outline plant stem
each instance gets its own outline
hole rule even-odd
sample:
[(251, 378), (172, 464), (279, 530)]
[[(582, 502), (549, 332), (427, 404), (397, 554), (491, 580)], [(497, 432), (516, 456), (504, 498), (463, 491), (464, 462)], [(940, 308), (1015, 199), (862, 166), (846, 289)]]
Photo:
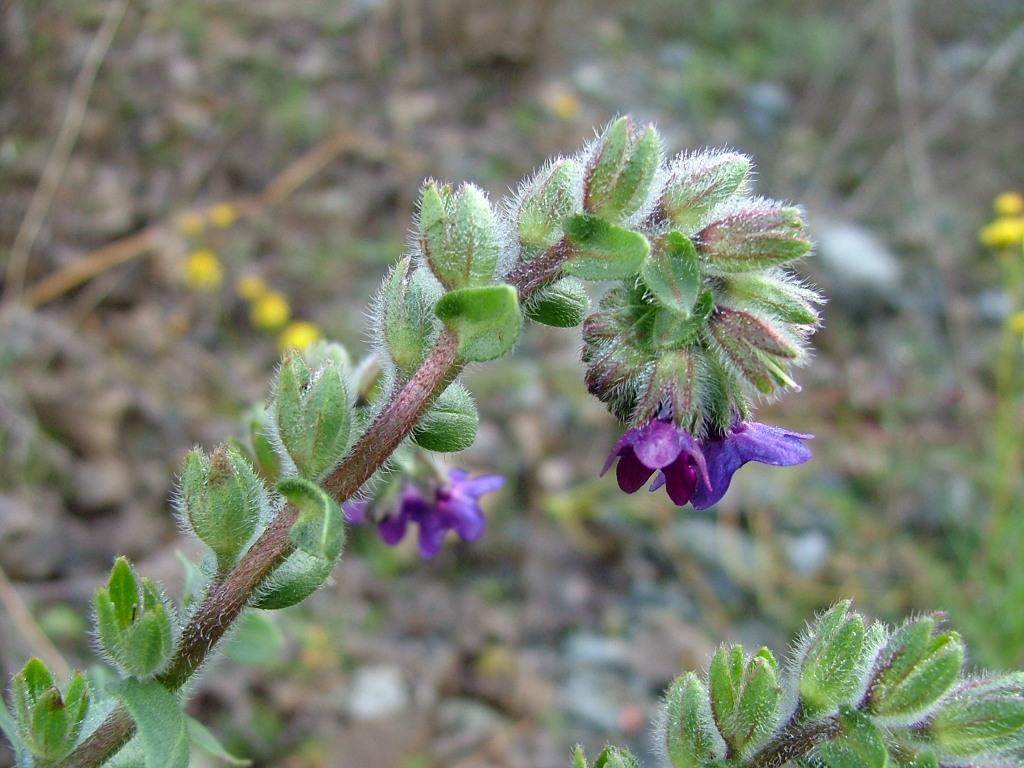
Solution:
[(838, 734), (839, 728), (838, 715), (822, 720), (788, 727), (784, 730), (749, 760), (748, 765), (752, 768), (781, 768), (787, 763), (810, 752), (813, 748)]
[[(191, 678), (242, 611), (261, 584), (293, 552), (289, 532), (299, 512), (289, 503), (275, 518), (229, 574), (212, 587), (183, 630), (173, 660), (158, 680), (170, 690), (177, 691)], [(324, 487), (339, 503), (352, 497), (390, 457), (412, 430), (433, 401), (454, 379), (465, 365), (457, 358), (458, 338), (448, 330), (442, 333), (421, 367), (393, 396), (342, 463), (323, 482)], [(119, 706), (62, 764), (66, 768), (96, 768), (123, 746), (134, 734), (134, 723), (126, 711)], [(522, 302), (557, 277), (570, 251), (561, 241), (532, 262), (518, 266), (508, 277), (508, 282), (516, 287)]]

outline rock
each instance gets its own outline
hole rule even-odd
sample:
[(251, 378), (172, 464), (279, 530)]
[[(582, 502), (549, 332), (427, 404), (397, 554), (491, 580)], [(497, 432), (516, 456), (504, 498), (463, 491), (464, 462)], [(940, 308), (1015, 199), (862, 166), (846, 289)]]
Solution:
[(132, 497), (132, 479), (128, 466), (116, 457), (110, 456), (78, 462), (73, 468), (73, 481), (71, 489), (72, 501), (77, 511), (91, 513), (120, 506)]
[(17, 580), (40, 580), (57, 574), (68, 552), (68, 539), (63, 533), (61, 523), (61, 508), (59, 496), (53, 492), (37, 489), (30, 494), (0, 494), (0, 563), (10, 578)]
[(792, 97), (782, 84), (771, 82), (759, 82), (749, 85), (745, 98), (745, 118), (752, 131), (761, 137), (770, 137), (776, 135), (783, 120), (790, 111), (792, 104)]
[(864, 228), (850, 223), (819, 223), (813, 227), (813, 235), (818, 245), (818, 256), (816, 260), (824, 272), (825, 291), (830, 300), (852, 304), (860, 303), (866, 298), (896, 304), (902, 269), (898, 259), (881, 239)]
[(580, 631), (570, 636), (566, 642), (565, 651), (566, 663), (571, 667), (582, 665), (623, 668), (628, 665), (629, 653), (628, 646), (620, 639)]
[(797, 536), (786, 539), (784, 543), (784, 547), (787, 559), (792, 569), (801, 576), (812, 576), (823, 568), (829, 559), (830, 551), (830, 543), (826, 535), (820, 531), (811, 530)]
[(408, 689), (401, 670), (393, 666), (378, 665), (358, 668), (353, 675), (346, 704), (346, 711), (355, 720), (369, 720), (388, 717), (404, 710), (409, 704)]

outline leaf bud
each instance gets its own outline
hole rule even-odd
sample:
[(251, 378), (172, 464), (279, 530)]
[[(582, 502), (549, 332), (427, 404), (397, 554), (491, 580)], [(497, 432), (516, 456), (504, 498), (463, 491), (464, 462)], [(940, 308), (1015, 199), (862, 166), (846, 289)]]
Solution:
[(958, 632), (935, 633), (936, 620), (932, 617), (925, 617), (905, 624), (894, 632), (880, 653), (875, 663), (877, 670), (869, 687), (867, 709), (875, 716), (918, 719), (926, 715), (954, 684), (959, 677), (964, 659), (964, 647)]
[(533, 321), (553, 327), (564, 328), (575, 327), (582, 322), (589, 308), (589, 297), (583, 284), (575, 278), (565, 277), (539, 290), (524, 306), (524, 314)]
[(714, 725), (708, 699), (708, 690), (695, 674), (688, 673), (676, 679), (667, 692), (664, 704), (662, 727), (664, 735), (666, 755), (672, 768), (703, 768), (709, 761), (725, 756), (725, 746)]
[(720, 647), (713, 657), (709, 672), (710, 703), (715, 722), (732, 753), (739, 754), (749, 748), (754, 748), (775, 728), (781, 695), (777, 663), (770, 651), (765, 647), (752, 657), (747, 657), (741, 645), (735, 645), (730, 648)]
[(65, 692), (61, 692), (45, 664), (39, 658), (31, 658), (23, 669), (14, 675), (12, 682), (12, 694), (17, 732), (26, 749), (42, 763), (54, 763), (66, 757), (75, 747), (89, 706), (89, 691), (85, 676), (79, 670), (73, 673)]
[(98, 589), (94, 599), (96, 632), (100, 645), (109, 657), (127, 674), (141, 679), (153, 676), (163, 669), (174, 650), (174, 611), (153, 579), (139, 578), (125, 557), (115, 560), (107, 585)]
[(865, 630), (863, 617), (850, 611), (850, 601), (843, 601), (820, 616), (810, 629), (801, 649), (799, 691), (804, 712), (813, 717), (835, 711), (841, 705), (850, 703), (857, 695), (863, 675), (863, 662), (865, 655)]
[(695, 235), (694, 241), (698, 251), (713, 269), (726, 274), (759, 270), (792, 262), (806, 254), (811, 249), (811, 242), (806, 237), (804, 221), (800, 209), (754, 198), (738, 204), (736, 208), (706, 226)]
[(517, 219), (520, 243), (527, 258), (532, 258), (556, 244), (562, 237), (564, 220), (571, 214), (578, 212), (577, 196), (574, 190), (577, 174), (576, 163), (569, 159), (560, 159), (547, 166), (532, 179), (520, 195)]
[(583, 206), (586, 211), (611, 223), (619, 224), (641, 209), (648, 200), (662, 157), (662, 151), (660, 139), (654, 127), (649, 125), (641, 130), (629, 117), (621, 117), (611, 123), (597, 141), (585, 172)]
[(1024, 748), (1024, 673), (1019, 672), (999, 677), (966, 680), (953, 689), (930, 718), (926, 731), (939, 754), (941, 760), (987, 762), (1005, 756), (1009, 751)]
[(278, 372), (273, 405), (276, 435), (285, 454), (302, 477), (315, 480), (321, 477), (342, 459), (347, 449), (351, 425), (351, 409), (345, 381), (345, 372), (333, 358), (328, 357), (319, 368), (311, 370), (301, 355), (293, 352), (286, 355)]
[(674, 226), (686, 233), (692, 233), (703, 222), (713, 209), (744, 189), (751, 169), (751, 159), (742, 154), (712, 150), (691, 154), (681, 153), (672, 164), (661, 200), (662, 211)]
[(493, 279), (497, 269), (500, 247), (497, 220), (484, 192), (472, 184), (463, 184), (455, 194), (449, 186), (430, 181), (421, 190), (418, 222), (419, 242), (424, 257), (431, 270), (445, 288), (449, 290), (489, 284)]
[(216, 554), (219, 571), (225, 572), (232, 566), (253, 535), (264, 505), (264, 487), (252, 465), (236, 446), (222, 445), (208, 458), (200, 449), (193, 449), (186, 458), (180, 480), (179, 503), (183, 518), (193, 533)]
[(384, 280), (377, 302), (382, 341), (398, 371), (405, 378), (412, 376), (426, 358), (436, 334), (437, 323), (432, 310), (437, 298), (424, 283), (422, 272), (414, 268), (410, 257), (404, 257)]

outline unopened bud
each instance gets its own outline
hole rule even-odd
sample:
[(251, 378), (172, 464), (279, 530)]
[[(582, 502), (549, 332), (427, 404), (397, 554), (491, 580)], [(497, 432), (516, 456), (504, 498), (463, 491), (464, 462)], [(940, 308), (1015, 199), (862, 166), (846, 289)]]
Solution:
[(536, 175), (528, 184), (521, 195), (518, 214), (519, 239), (527, 258), (533, 257), (556, 244), (562, 236), (564, 219), (578, 211), (577, 195), (573, 188), (577, 173), (575, 161), (562, 159), (551, 164)]
[(672, 164), (661, 200), (662, 211), (673, 225), (687, 234), (692, 233), (706, 218), (711, 211), (744, 188), (751, 168), (751, 159), (738, 153), (710, 150), (692, 154), (680, 154)]
[(850, 703), (857, 694), (863, 673), (863, 663), (865, 647), (865, 630), (863, 617), (850, 611), (850, 601), (843, 601), (824, 613), (813, 625), (802, 649), (799, 688), (803, 708), (811, 716), (835, 710), (841, 705)]
[(585, 173), (583, 206), (586, 211), (612, 223), (620, 223), (641, 209), (649, 198), (662, 154), (660, 139), (653, 126), (647, 126), (642, 130), (626, 116), (611, 123), (598, 140)]
[(61, 692), (45, 664), (39, 658), (33, 658), (12, 679), (12, 694), (17, 733), (25, 747), (40, 763), (51, 764), (63, 759), (73, 750), (80, 734), (89, 704), (89, 692), (85, 676), (77, 671), (72, 675), (65, 692)]
[(500, 250), (497, 220), (485, 194), (476, 186), (466, 183), (454, 195), (448, 186), (429, 181), (422, 189), (419, 216), (419, 242), (427, 264), (444, 287), (449, 290), (474, 286), (486, 285), (494, 279)]
[(750, 200), (708, 225), (695, 235), (695, 243), (698, 250), (712, 268), (723, 273), (731, 273), (765, 269), (797, 260), (810, 250), (812, 244), (806, 237), (804, 222), (799, 209), (763, 200)]

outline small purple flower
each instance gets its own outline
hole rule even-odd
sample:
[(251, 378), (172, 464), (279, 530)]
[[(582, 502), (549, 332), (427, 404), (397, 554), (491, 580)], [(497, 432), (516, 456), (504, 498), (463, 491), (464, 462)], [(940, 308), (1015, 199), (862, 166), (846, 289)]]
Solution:
[(449, 481), (437, 489), (433, 501), (428, 500), (416, 486), (410, 484), (404, 489), (397, 512), (379, 523), (378, 531), (383, 541), (389, 545), (395, 546), (403, 539), (409, 522), (416, 522), (419, 527), (419, 550), (422, 557), (429, 559), (437, 554), (448, 531), (453, 530), (465, 541), (474, 541), (480, 538), (485, 531), (486, 521), (479, 504), (480, 496), (497, 490), (504, 484), (504, 478), (498, 475), (486, 475), (470, 478), (469, 473), (461, 469), (451, 469), (449, 473)]
[(666, 421), (655, 420), (642, 427), (628, 430), (617, 442), (602, 471), (602, 476), (618, 457), (616, 473), (620, 488), (627, 493), (633, 493), (644, 485), (655, 471), (661, 471), (649, 489), (654, 492), (664, 485), (671, 500), (680, 506), (690, 503), (698, 510), (706, 509), (719, 501), (728, 489), (733, 474), (748, 461), (755, 461), (777, 466), (790, 466), (806, 462), (811, 456), (810, 450), (803, 442), (814, 437), (754, 422), (737, 422), (723, 435), (698, 441), (687, 432)]
[(803, 441), (813, 439), (813, 435), (800, 433), (755, 422), (736, 422), (725, 435), (701, 441), (708, 468), (709, 484), (696, 490), (691, 501), (695, 509), (703, 510), (717, 503), (728, 490), (733, 474), (747, 462), (754, 461), (775, 466), (792, 466), (801, 464), (812, 458), (811, 450)]
[(647, 483), (654, 472), (661, 470), (659, 486), (665, 483), (670, 498), (680, 506), (686, 504), (694, 494), (699, 477), (706, 486), (709, 482), (705, 459), (698, 441), (687, 432), (666, 421), (654, 420), (642, 427), (630, 429), (618, 440), (607, 460), (601, 474), (606, 473), (617, 457), (616, 476), (620, 489), (628, 493), (633, 493)]

